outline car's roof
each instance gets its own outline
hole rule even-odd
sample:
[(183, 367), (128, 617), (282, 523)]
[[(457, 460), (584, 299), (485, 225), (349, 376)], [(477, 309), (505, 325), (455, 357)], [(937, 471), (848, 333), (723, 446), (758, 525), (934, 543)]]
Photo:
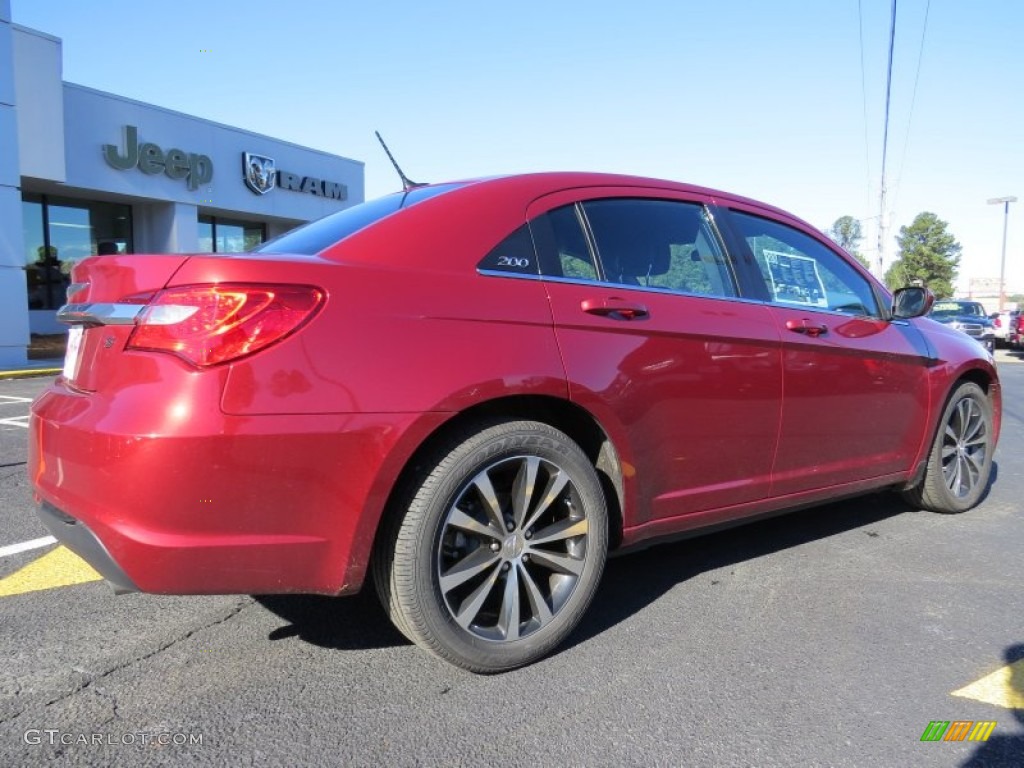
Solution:
[(793, 214), (777, 207), (757, 200), (714, 188), (650, 177), (610, 173), (567, 171), (553, 171), (457, 180), (448, 183), (456, 183), (483, 193), (519, 194), (527, 202), (549, 193), (577, 188), (610, 187), (634, 187), (665, 190), (708, 197), (722, 203), (737, 203), (759, 208), (776, 215), (794, 218)]

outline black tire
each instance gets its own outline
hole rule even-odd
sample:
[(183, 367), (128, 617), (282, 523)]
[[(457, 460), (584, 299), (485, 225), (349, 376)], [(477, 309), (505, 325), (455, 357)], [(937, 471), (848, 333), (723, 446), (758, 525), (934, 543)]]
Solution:
[(925, 473), (920, 483), (914, 488), (904, 492), (904, 498), (916, 507), (942, 513), (961, 513), (976, 505), (988, 487), (994, 449), (992, 404), (985, 392), (975, 383), (962, 381), (952, 393), (943, 412), (927, 461)]
[(534, 662), (558, 646), (579, 622), (596, 592), (607, 555), (608, 517), (603, 491), (595, 470), (581, 449), (564, 433), (540, 422), (516, 421), (481, 426), (454, 436), (429, 456), (379, 541), (375, 556), (374, 579), (383, 606), (398, 629), (417, 644), (453, 664), (478, 673), (500, 672)]

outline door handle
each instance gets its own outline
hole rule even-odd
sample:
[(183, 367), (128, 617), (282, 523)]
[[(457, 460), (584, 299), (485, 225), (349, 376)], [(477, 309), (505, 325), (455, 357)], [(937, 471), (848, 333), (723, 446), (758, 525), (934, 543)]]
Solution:
[(791, 319), (786, 322), (786, 328), (791, 331), (804, 334), (813, 338), (821, 336), (828, 332), (828, 326), (824, 324), (815, 324), (805, 318), (799, 320)]
[(581, 307), (583, 311), (594, 315), (610, 317), (619, 320), (634, 320), (648, 317), (650, 313), (646, 306), (638, 303), (626, 301), (616, 297), (610, 297), (605, 299), (586, 299), (581, 302)]

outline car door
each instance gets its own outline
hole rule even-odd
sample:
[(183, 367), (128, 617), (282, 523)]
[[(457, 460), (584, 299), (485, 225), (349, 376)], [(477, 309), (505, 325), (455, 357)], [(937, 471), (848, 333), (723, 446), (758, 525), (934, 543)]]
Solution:
[(745, 301), (707, 209), (697, 200), (665, 199), (662, 193), (632, 189), (575, 191), (537, 201), (530, 209), (531, 225), (551, 305), (556, 335), (566, 368), (571, 398), (592, 413), (611, 431), (620, 453), (627, 496), (638, 502), (627, 506), (627, 526), (760, 499), (768, 495), (779, 420), (782, 382), (778, 334), (768, 306)]
[(771, 494), (779, 496), (893, 475), (909, 470), (924, 437), (929, 409), (926, 367), (930, 361), (927, 346), (918, 331), (906, 322), (889, 320), (870, 281), (842, 255), (792, 222), (785, 223), (753, 207), (733, 206), (720, 217), (732, 226), (736, 242), (752, 255), (751, 270), (761, 277), (782, 342), (784, 402)]

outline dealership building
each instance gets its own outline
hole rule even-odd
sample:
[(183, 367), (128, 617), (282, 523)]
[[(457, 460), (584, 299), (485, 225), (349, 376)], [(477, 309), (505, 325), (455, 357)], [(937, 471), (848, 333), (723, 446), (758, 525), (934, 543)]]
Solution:
[(0, 368), (25, 363), (30, 334), (62, 333), (54, 312), (63, 302), (74, 262), (96, 253), (241, 252), (302, 223), (364, 201), (363, 163), (63, 81), (61, 39), (11, 23), (9, 0), (0, 0)]

